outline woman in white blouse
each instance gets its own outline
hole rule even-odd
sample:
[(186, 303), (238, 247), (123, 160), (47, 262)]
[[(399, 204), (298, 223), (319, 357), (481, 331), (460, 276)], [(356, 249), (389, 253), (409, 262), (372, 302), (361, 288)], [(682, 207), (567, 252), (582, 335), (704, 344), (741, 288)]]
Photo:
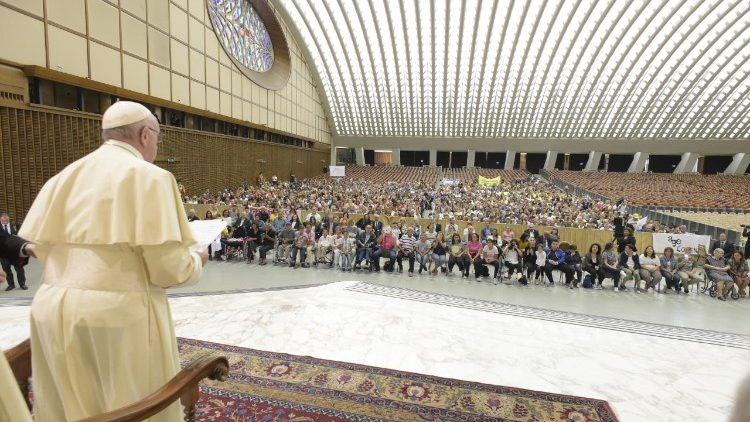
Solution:
[(431, 243), (431, 244), (435, 242), (437, 235), (436, 229), (434, 223), (430, 223), (428, 226), (426, 234), (427, 238), (427, 241)]
[(639, 258), (641, 266), (640, 273), (641, 279), (646, 281), (645, 290), (646, 292), (650, 288), (656, 289), (662, 278), (660, 267), (660, 262), (658, 257), (656, 257), (655, 252), (652, 246), (647, 246), (644, 252)]

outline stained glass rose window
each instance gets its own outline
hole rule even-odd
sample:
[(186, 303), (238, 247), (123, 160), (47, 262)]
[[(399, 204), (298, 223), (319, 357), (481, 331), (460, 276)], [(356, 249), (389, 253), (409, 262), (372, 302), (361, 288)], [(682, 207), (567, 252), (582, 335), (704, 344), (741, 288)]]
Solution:
[(227, 52), (237, 61), (251, 70), (258, 72), (265, 72), (271, 69), (274, 61), (274, 53), (271, 38), (261, 18), (248, 0), (208, 0), (208, 6), (209, 16), (220, 41)]

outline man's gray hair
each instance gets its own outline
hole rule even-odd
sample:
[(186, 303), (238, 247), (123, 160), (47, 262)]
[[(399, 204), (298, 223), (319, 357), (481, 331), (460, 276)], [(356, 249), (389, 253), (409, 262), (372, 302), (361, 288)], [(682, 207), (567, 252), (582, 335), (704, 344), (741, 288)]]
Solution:
[(146, 125), (147, 119), (145, 119), (140, 121), (126, 125), (102, 130), (102, 139), (105, 141), (112, 139), (116, 140), (125, 141), (133, 140), (137, 139), (143, 129)]

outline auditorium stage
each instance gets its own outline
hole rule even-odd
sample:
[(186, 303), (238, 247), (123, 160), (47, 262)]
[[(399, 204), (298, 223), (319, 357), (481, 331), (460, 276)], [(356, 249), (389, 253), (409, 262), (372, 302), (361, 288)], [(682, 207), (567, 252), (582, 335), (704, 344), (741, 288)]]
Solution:
[[(284, 352), (465, 380), (609, 400), (622, 421), (645, 421), (726, 420), (736, 387), (747, 370), (750, 340), (747, 336), (631, 321), (643, 317), (635, 299), (661, 310), (665, 300), (684, 301), (685, 317), (697, 312), (709, 317), (723, 308), (715, 305), (729, 305), (723, 319), (746, 318), (747, 306), (742, 303), (718, 303), (702, 297), (637, 297), (633, 294), (570, 291), (562, 288), (533, 288), (518, 297), (513, 291), (524, 290), (515, 286), (478, 286), (456, 278), (456, 290), (476, 289), (475, 294), (508, 299), (504, 302), (472, 299), (467, 295), (433, 293), (376, 282), (348, 272), (349, 280), (311, 287), (287, 288), (272, 285), (268, 291), (219, 294), (203, 293), (171, 298), (171, 302), (178, 336), (277, 352)], [(629, 310), (628, 314), (611, 317), (538, 308), (533, 303), (513, 304), (519, 297), (564, 297), (575, 303), (580, 295), (588, 301), (610, 303), (609, 294)], [(5, 349), (28, 336), (28, 306), (7, 306), (0, 308), (0, 345)], [(380, 275), (373, 277), (394, 284), (404, 284), (398, 275)], [(289, 270), (299, 283), (302, 274), (334, 272)], [(425, 278), (414, 283), (447, 283), (441, 278)], [(494, 288), (499, 296), (486, 294)], [(716, 365), (718, 356), (726, 363)]]

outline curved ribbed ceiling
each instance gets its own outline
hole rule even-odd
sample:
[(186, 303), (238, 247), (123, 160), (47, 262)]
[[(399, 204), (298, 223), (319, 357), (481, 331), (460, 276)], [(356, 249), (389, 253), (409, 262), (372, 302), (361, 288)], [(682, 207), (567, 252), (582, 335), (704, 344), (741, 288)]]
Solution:
[(750, 1), (746, 0), (515, 0), (369, 0), (276, 0), (297, 27), (320, 77), (337, 136), (372, 136), (542, 138), (689, 139), (701, 138), (730, 139), (750, 137)]

